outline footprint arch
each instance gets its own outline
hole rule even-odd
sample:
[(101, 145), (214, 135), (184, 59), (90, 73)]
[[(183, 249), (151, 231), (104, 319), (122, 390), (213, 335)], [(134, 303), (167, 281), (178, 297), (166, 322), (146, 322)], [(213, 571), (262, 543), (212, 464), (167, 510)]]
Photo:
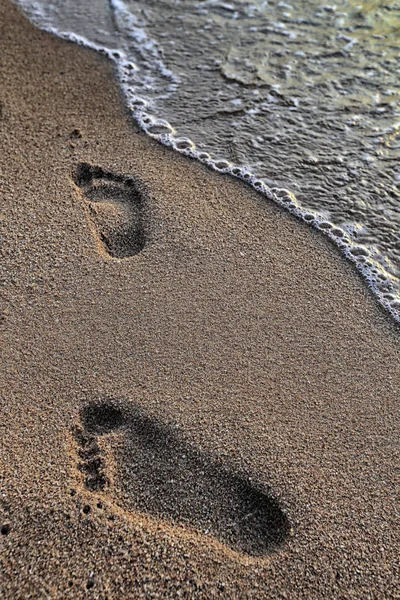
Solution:
[[(277, 550), (289, 535), (290, 523), (279, 503), (268, 490), (255, 484), (242, 474), (228, 469), (220, 462), (201, 452), (178, 435), (175, 429), (162, 423), (139, 407), (127, 406), (113, 400), (85, 405), (81, 412), (79, 433), (74, 435), (79, 447), (80, 469), (85, 475), (85, 486), (92, 491), (99, 491), (112, 495), (113, 491), (107, 472), (107, 456), (101, 456), (101, 437), (118, 431), (123, 437), (123, 443), (118, 445), (118, 451), (112, 462), (118, 466), (113, 482), (118, 489), (118, 497), (123, 496), (125, 505), (129, 511), (144, 513), (177, 525), (185, 525), (217, 540), (231, 549), (242, 554), (261, 557)], [(94, 456), (86, 451), (93, 447)]]
[(147, 197), (139, 181), (132, 176), (120, 175), (86, 163), (80, 163), (76, 169), (74, 180), (81, 192), (89, 213), (92, 227), (98, 240), (105, 251), (110, 257), (120, 259), (131, 257), (141, 252), (144, 248), (148, 239), (147, 206)]

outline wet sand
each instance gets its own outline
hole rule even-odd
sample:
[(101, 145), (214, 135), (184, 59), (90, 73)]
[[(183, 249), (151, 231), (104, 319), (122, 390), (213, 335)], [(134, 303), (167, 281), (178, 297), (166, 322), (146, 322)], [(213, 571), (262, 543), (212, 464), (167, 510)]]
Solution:
[(2, 255), (1, 332), (2, 340), (0, 597), (5, 598), (399, 598), (399, 524), (398, 520), (399, 450), (399, 331), (374, 300), (354, 270), (324, 238), (241, 184), (157, 145), (134, 126), (124, 108), (110, 65), (100, 56), (36, 30), (8, 0), (0, 0), (1, 251)]

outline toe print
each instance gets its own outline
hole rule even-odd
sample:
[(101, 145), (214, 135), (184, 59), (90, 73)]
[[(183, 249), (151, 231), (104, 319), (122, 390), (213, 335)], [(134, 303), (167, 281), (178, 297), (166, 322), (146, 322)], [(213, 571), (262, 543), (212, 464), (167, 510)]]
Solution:
[(78, 468), (84, 475), (84, 483), (87, 489), (94, 491), (102, 491), (108, 486), (109, 481), (104, 471), (104, 462), (101, 450), (98, 444), (96, 437), (90, 434), (79, 426), (74, 431), (74, 436), (77, 443), (79, 460)]

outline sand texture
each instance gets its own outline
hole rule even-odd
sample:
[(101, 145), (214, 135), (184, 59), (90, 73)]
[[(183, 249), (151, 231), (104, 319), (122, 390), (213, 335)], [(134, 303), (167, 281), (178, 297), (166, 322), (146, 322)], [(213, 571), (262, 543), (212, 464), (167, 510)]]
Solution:
[(158, 145), (136, 129), (125, 110), (111, 67), (103, 57), (35, 29), (8, 0), (0, 0), (1, 256), (1, 384), (0, 597), (5, 600), (49, 598), (54, 599), (218, 598), (229, 599), (400, 599), (398, 494), (399, 478), (399, 330), (382, 311), (350, 264), (321, 236), (234, 179), (210, 172), (203, 166)]

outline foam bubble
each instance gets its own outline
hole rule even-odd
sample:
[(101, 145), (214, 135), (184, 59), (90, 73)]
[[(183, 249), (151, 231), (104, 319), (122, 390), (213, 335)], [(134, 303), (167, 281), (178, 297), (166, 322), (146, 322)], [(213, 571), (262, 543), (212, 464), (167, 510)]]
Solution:
[(147, 133), (151, 134), (156, 136), (166, 134), (172, 134), (174, 131), (171, 125), (166, 121), (162, 119), (157, 119), (148, 125), (146, 129)]
[(356, 257), (365, 257), (370, 256), (370, 253), (367, 248), (366, 248), (362, 246), (353, 246), (350, 250), (351, 254), (352, 254)]
[(241, 177), (242, 175), (242, 169), (239, 167), (237, 166), (233, 166), (231, 170), (232, 175), (236, 176), (237, 177)]
[(334, 227), (330, 229), (330, 235), (331, 235), (337, 238), (343, 238), (344, 234), (345, 235), (343, 230), (337, 227)]
[(254, 177), (251, 173), (247, 171), (243, 171), (240, 177), (246, 181), (250, 181), (255, 178)]
[(227, 171), (229, 168), (230, 170), (231, 165), (228, 161), (224, 160), (219, 160), (215, 162), (214, 161), (214, 165), (215, 169), (222, 171)]
[(254, 181), (253, 185), (258, 191), (264, 190), (265, 186), (264, 182), (260, 180), (255, 180), (257, 181)]
[(128, 105), (134, 107), (136, 111), (138, 107), (143, 107), (147, 106), (148, 102), (144, 99), (139, 97), (133, 96), (130, 95), (131, 91), (130, 89), (127, 96), (127, 99)]
[(195, 147), (194, 143), (189, 138), (185, 137), (181, 137), (179, 138), (175, 138), (173, 141), (173, 145), (176, 149), (181, 151), (190, 149), (194, 149)]

